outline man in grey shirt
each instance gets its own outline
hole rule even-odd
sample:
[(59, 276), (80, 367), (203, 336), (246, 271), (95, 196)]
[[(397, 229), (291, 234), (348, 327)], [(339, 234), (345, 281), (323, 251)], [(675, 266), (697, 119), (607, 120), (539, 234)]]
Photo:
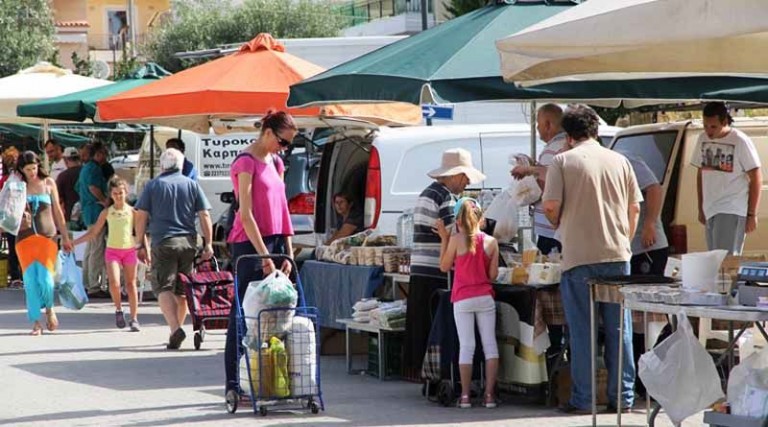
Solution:
[(137, 248), (139, 259), (147, 263), (151, 262), (153, 291), (157, 297), (162, 312), (170, 328), (171, 332), (167, 348), (175, 350), (179, 348), (186, 335), (182, 328), (187, 312), (187, 306), (184, 290), (177, 277), (179, 273), (190, 274), (194, 266), (196, 253), (197, 233), (195, 226), (195, 215), (199, 216), (204, 246), (201, 258), (206, 261), (213, 255), (212, 244), (212, 225), (209, 211), (211, 207), (198, 183), (181, 174), (184, 158), (182, 153), (175, 149), (168, 149), (160, 156), (161, 175), (147, 183), (136, 206), (138, 211), (136, 229), (137, 236), (143, 236), (148, 227), (151, 243), (151, 255), (141, 243)]
[(669, 254), (668, 241), (664, 231), (661, 218), (662, 200), (662, 188), (655, 174), (639, 156), (633, 155), (626, 155), (634, 171), (637, 183), (643, 194), (643, 201), (640, 206), (637, 231), (631, 243), (632, 257), (631, 262), (631, 274), (642, 274), (663, 275)]

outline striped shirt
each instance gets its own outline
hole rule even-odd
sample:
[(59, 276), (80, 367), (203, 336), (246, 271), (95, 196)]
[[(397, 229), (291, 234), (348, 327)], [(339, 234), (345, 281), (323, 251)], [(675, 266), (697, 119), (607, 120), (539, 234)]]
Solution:
[[(566, 150), (567, 149), (566, 134), (562, 132), (556, 135), (549, 141), (539, 157), (538, 165), (548, 167), (552, 165), (554, 156)], [(550, 238), (555, 238), (555, 230), (552, 225), (546, 217), (544, 213), (542, 202), (540, 200), (534, 204), (534, 229), (537, 235)]]
[(432, 230), (437, 219), (443, 219), (446, 226), (454, 223), (453, 209), (455, 202), (450, 190), (444, 185), (438, 182), (433, 182), (418, 197), (414, 211), (414, 243), (411, 258), (411, 274), (416, 275), (440, 278), (447, 278), (439, 269), (441, 238)]

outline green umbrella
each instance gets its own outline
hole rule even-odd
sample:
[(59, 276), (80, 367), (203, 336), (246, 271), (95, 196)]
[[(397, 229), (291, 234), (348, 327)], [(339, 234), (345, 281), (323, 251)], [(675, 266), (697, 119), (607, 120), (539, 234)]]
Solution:
[[(29, 137), (36, 140), (40, 138), (42, 134), (42, 130), (39, 125), (27, 124), (0, 124), (0, 133), (11, 134), (20, 137)], [(49, 133), (49, 137), (65, 146), (79, 146), (89, 142), (89, 138), (85, 136), (72, 134), (66, 132), (51, 130)]]
[(155, 63), (149, 63), (134, 72), (127, 78), (108, 85), (65, 95), (21, 105), (17, 107), (17, 115), (24, 117), (35, 117), (49, 119), (76, 121), (84, 121), (88, 119), (93, 119), (96, 113), (96, 101), (103, 99), (151, 82), (171, 74)]
[(571, 7), (571, 3), (548, 5), (543, 2), (490, 5), (469, 13), (345, 63), (291, 87), (288, 106), (296, 106), (317, 103), (390, 100), (418, 104), (422, 102), (459, 102), (504, 99), (536, 99), (536, 91), (523, 90), (504, 82), (501, 76), (499, 55), (496, 50), (495, 41), (552, 16)]

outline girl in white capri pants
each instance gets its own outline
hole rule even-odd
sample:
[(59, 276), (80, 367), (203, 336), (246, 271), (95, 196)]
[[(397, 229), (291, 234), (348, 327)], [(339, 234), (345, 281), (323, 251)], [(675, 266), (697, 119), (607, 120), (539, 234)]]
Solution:
[(496, 407), (494, 392), (498, 368), (498, 349), (495, 336), (495, 320), (496, 312), (491, 283), (498, 276), (498, 243), (494, 238), (481, 232), (482, 212), (476, 200), (469, 198), (462, 198), (455, 204), (454, 211), (458, 232), (452, 235), (440, 219), (436, 224), (436, 230), (441, 238), (440, 269), (444, 272), (455, 269), (451, 300), (454, 305), (454, 316), (460, 342), (459, 367), (462, 390), (459, 408), (471, 408), (469, 396), (472, 371), (472, 364), (475, 348), (475, 320), (478, 326), (486, 361), (486, 387), (484, 397), (484, 406), (488, 408)]

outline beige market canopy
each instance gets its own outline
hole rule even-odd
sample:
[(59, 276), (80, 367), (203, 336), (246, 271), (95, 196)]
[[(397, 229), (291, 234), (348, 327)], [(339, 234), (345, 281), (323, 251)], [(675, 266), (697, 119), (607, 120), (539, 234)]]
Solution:
[(659, 77), (671, 77), (694, 74), (709, 75), (768, 74), (768, 56), (763, 54), (768, 43), (768, 0), (590, 0), (496, 42), (501, 58), (502, 75), (506, 81), (519, 83), (526, 86), (565, 80), (602, 80)]
[(22, 122), (33, 123), (50, 122), (46, 119), (27, 117), (21, 118), (17, 116), (17, 105), (24, 104), (110, 84), (113, 82), (73, 74), (71, 71), (56, 67), (46, 62), (40, 62), (34, 66), (20, 71), (16, 74), (9, 76), (0, 79), (0, 122)]

